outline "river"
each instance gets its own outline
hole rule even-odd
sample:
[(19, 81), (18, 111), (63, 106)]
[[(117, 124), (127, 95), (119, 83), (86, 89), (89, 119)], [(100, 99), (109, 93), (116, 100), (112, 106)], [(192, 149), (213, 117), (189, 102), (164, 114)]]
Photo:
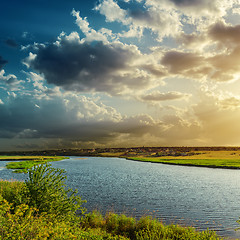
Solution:
[[(236, 228), (240, 226), (236, 221), (240, 215), (240, 170), (224, 169), (217, 169), (194, 167), (167, 165), (155, 163), (137, 162), (119, 158), (87, 157), (70, 157), (70, 159), (52, 163), (52, 166), (65, 169), (67, 177), (67, 186), (78, 190), (81, 197), (88, 201), (84, 205), (88, 211), (95, 209), (101, 210), (104, 214), (107, 211), (112, 210), (117, 213), (122, 213), (139, 218), (144, 215), (151, 215), (161, 220), (165, 223), (178, 223), (185, 226), (191, 225), (195, 227), (199, 230), (214, 229), (219, 235), (235, 238), (240, 238), (240, 231), (235, 231)], [(0, 178), (5, 179), (15, 179), (22, 180), (26, 179), (27, 174), (16, 174), (4, 168), (5, 162), (0, 162)]]

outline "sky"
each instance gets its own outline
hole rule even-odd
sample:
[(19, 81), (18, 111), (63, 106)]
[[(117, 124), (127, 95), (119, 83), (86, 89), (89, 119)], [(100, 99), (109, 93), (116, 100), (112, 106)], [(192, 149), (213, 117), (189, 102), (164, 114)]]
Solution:
[(11, 0), (1, 2), (0, 16), (0, 151), (70, 148), (136, 147), (149, 146), (240, 146), (240, 0), (71, 0), (67, 1), (27, 0), (18, 1)]

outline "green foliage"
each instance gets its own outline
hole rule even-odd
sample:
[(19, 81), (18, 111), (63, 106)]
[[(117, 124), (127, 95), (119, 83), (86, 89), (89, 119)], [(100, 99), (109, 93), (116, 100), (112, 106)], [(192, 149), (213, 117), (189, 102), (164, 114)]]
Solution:
[(127, 216), (123, 214), (119, 215), (114, 213), (108, 213), (105, 218), (106, 219), (105, 221), (106, 229), (107, 231), (118, 235), (119, 234), (120, 234), (127, 237), (133, 238), (134, 236), (136, 220), (134, 218), (128, 217)]
[(20, 204), (25, 202), (26, 201), (25, 194), (27, 190), (24, 182), (17, 181), (11, 180), (13, 181), (0, 181), (0, 193), (3, 198), (12, 204), (13, 208)]
[(209, 239), (215, 240), (220, 239), (216, 234), (216, 233), (212, 231), (209, 231), (197, 232), (194, 228), (190, 227), (182, 227), (178, 225), (164, 225), (158, 221), (149, 217), (143, 217), (145, 218), (141, 218), (137, 224), (135, 235), (136, 233), (135, 239), (139, 240), (143, 240), (147, 239), (151, 240), (178, 239), (188, 239), (205, 240)]
[(81, 221), (81, 226), (86, 229), (99, 228), (115, 236), (122, 236), (127, 239), (140, 240), (166, 240), (175, 239), (188, 240), (192, 239), (201, 240), (215, 240), (220, 239), (214, 231), (209, 231), (197, 232), (194, 228), (190, 227), (183, 227), (176, 225), (165, 225), (157, 220), (150, 217), (144, 217), (137, 221), (133, 218), (122, 214), (120, 215), (111, 212), (106, 214), (105, 218), (98, 211), (93, 211), (93, 212), (86, 214), (85, 218)]
[(40, 213), (44, 212), (54, 214), (59, 217), (74, 216), (77, 210), (80, 213), (84, 213), (84, 209), (80, 206), (83, 202), (80, 197), (76, 195), (77, 191), (72, 191), (72, 189), (66, 189), (66, 185), (65, 182), (66, 176), (62, 175), (66, 172), (64, 170), (52, 168), (50, 164), (41, 164), (43, 165), (34, 166), (33, 169), (29, 170), (29, 179), (25, 182), (28, 192), (27, 194), (28, 204), (30, 206), (38, 209)]
[(78, 226), (73, 224), (69, 221), (62, 221), (55, 217), (55, 215), (43, 213), (36, 215), (36, 209), (32, 208), (25, 204), (22, 204), (17, 207), (13, 213), (11, 210), (11, 204), (0, 196), (0, 239), (6, 239), (13, 240), (11, 239), (26, 240), (45, 240), (49, 239), (54, 240), (70, 240), (74, 239), (85, 240), (122, 240), (127, 239), (120, 236), (114, 236), (100, 229), (95, 229), (83, 230)]
[(103, 228), (104, 224), (105, 224), (105, 220), (102, 214), (98, 211), (95, 210), (93, 211), (84, 215), (86, 216), (82, 219), (81, 224), (84, 228)]
[(7, 163), (6, 168), (9, 169), (17, 169), (13, 171), (16, 173), (27, 173), (28, 171), (28, 169), (30, 169), (36, 165), (42, 164), (46, 163), (46, 161), (36, 160), (33, 160), (29, 161), (25, 161), (15, 162), (11, 162)]

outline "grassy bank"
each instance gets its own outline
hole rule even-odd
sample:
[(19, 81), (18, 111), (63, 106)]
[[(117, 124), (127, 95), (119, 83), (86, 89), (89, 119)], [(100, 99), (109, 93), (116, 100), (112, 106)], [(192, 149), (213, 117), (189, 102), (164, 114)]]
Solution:
[(9, 169), (13, 169), (15, 173), (27, 173), (28, 170), (37, 165), (42, 164), (49, 162), (58, 161), (65, 159), (66, 159), (66, 157), (58, 156), (16, 156), (0, 156), (0, 161), (14, 161), (12, 162), (7, 163), (6, 167)]
[(148, 217), (144, 217), (139, 220), (123, 215), (118, 215), (112, 212), (108, 213), (104, 216), (96, 211), (86, 214), (82, 205), (83, 201), (77, 196), (75, 192), (70, 189), (65, 188), (65, 179), (63, 170), (53, 168), (49, 165), (40, 165), (29, 171), (29, 178), (26, 182), (4, 181), (0, 181), (0, 223), (1, 227), (0, 234), (0, 239), (60, 239), (79, 239), (83, 240), (88, 239), (100, 240), (102, 239), (113, 240), (119, 239), (126, 240), (128, 239), (139, 240), (182, 239), (182, 240), (189, 239), (210, 239), (208, 240), (222, 239), (212, 231), (197, 232), (193, 227), (183, 227), (176, 225), (165, 225), (155, 219)]
[(179, 165), (208, 167), (217, 168), (240, 169), (240, 157), (239, 152), (233, 151), (207, 151), (203, 152), (195, 152), (195, 154), (188, 156), (159, 156), (161, 157), (155, 156), (144, 156), (129, 157), (128, 159), (132, 160), (148, 162)]

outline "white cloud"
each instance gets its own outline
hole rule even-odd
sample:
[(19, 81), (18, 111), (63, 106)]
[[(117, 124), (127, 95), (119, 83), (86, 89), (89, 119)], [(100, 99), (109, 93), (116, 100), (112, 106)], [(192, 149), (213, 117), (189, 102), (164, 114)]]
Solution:
[(96, 10), (106, 17), (106, 21), (113, 22), (115, 21), (123, 24), (129, 27), (129, 30), (118, 33), (118, 37), (124, 37), (128, 38), (136, 37), (138, 38), (142, 36), (144, 29), (149, 29), (158, 35), (158, 40), (162, 41), (163, 37), (174, 36), (180, 32), (182, 28), (178, 12), (173, 9), (167, 9), (159, 5), (149, 5), (146, 3), (144, 10), (137, 9), (127, 10), (120, 8), (116, 1), (110, 0), (104, 0), (94, 9)]
[[(133, 9), (132, 1), (101, 0), (94, 9), (103, 16), (107, 24), (95, 29), (87, 17), (82, 17), (79, 11), (71, 11), (76, 23), (84, 37), (76, 31), (67, 34), (62, 32), (54, 43), (36, 43), (22, 47), (23, 54), (30, 50), (29, 56), (22, 62), (29, 69), (25, 73), (27, 82), (19, 81), (14, 74), (6, 74), (4, 70), (0, 71), (0, 89), (7, 91), (6, 97), (0, 99), (0, 136), (7, 138), (42, 139), (51, 146), (79, 146), (79, 144), (87, 146), (110, 146), (129, 145), (129, 143), (149, 145), (175, 145), (220, 144), (226, 141), (237, 142), (238, 122), (240, 115), (240, 99), (236, 95), (217, 92), (219, 82), (235, 81), (239, 78), (240, 70), (239, 63), (240, 59), (239, 24), (231, 25), (226, 15), (232, 13), (236, 16), (239, 12), (234, 0), (212, 0), (135, 0)], [(196, 92), (201, 83), (208, 82), (215, 86), (214, 90), (203, 91), (198, 95), (183, 92)], [(130, 113), (130, 107), (126, 106), (128, 115), (124, 116), (118, 108), (124, 108), (121, 98), (139, 108)], [(20, 85), (25, 88), (24, 91), (14, 92), (20, 89)], [(149, 108), (149, 104), (155, 104), (154, 110)], [(3, 58), (0, 67), (7, 63)], [(173, 106), (166, 106), (170, 101)], [(165, 107), (159, 107), (160, 102)]]
[(2, 69), (0, 72), (0, 80), (5, 81), (5, 82), (8, 81), (8, 80), (13, 78), (14, 79), (18, 78), (13, 74), (5, 75), (5, 70)]
[[(76, 23), (80, 29), (85, 35), (86, 36), (85, 39), (82, 39), (81, 42), (87, 41), (85, 42), (97, 41), (101, 41), (106, 43), (108, 42), (108, 38), (110, 39), (114, 39), (115, 37), (110, 30), (107, 30), (104, 28), (99, 31), (97, 31), (90, 27), (86, 17), (84, 18), (83, 19), (80, 15), (80, 12), (73, 9), (72, 14), (75, 18), (76, 16)], [(70, 38), (67, 40), (71, 40), (72, 37), (73, 39), (73, 36), (70, 35), (66, 38)], [(76, 38), (77, 33), (74, 33), (74, 38), (75, 40)]]
[(28, 57), (23, 60), (22, 62), (28, 69), (30, 67), (29, 62), (33, 61), (36, 57), (38, 55), (31, 53), (33, 52), (30, 52)]
[(98, 5), (93, 9), (97, 11), (98, 11), (103, 15), (106, 17), (106, 21), (111, 22), (117, 21), (126, 25), (130, 24), (130, 20), (127, 17), (127, 11), (120, 8), (118, 4), (115, 1), (111, 0), (102, 0), (99, 5)]
[(237, 7), (232, 9), (232, 13), (235, 14), (240, 15), (240, 6)]
[(162, 41), (164, 37), (175, 36), (180, 33), (182, 29), (182, 25), (180, 21), (180, 17), (178, 12), (174, 10), (168, 10), (164, 8), (160, 7), (152, 6), (144, 10), (133, 10), (129, 11), (129, 13), (131, 17), (133, 26), (136, 28), (145, 29), (150, 29), (150, 30), (158, 35), (158, 41)]
[[(86, 42), (72, 41), (71, 37), (69, 41), (68, 36), (61, 34), (56, 43), (50, 44), (38, 50), (33, 58), (27, 58), (28, 65), (43, 76), (49, 84), (53, 84), (69, 91), (90, 92), (104, 92), (113, 95), (118, 95), (131, 94), (152, 88), (161, 83), (161, 69), (153, 65), (153, 57), (142, 54), (135, 45), (129, 45), (118, 42), (107, 43), (99, 42), (93, 44)], [(37, 87), (41, 87), (42, 81), (32, 79)]]
[(22, 82), (23, 83), (25, 82), (22, 80), (18, 80), (16, 76), (14, 74), (10, 74), (6, 75), (4, 70), (1, 70), (0, 73), (0, 86), (3, 86), (6, 90), (13, 91), (18, 91), (23, 88)]

